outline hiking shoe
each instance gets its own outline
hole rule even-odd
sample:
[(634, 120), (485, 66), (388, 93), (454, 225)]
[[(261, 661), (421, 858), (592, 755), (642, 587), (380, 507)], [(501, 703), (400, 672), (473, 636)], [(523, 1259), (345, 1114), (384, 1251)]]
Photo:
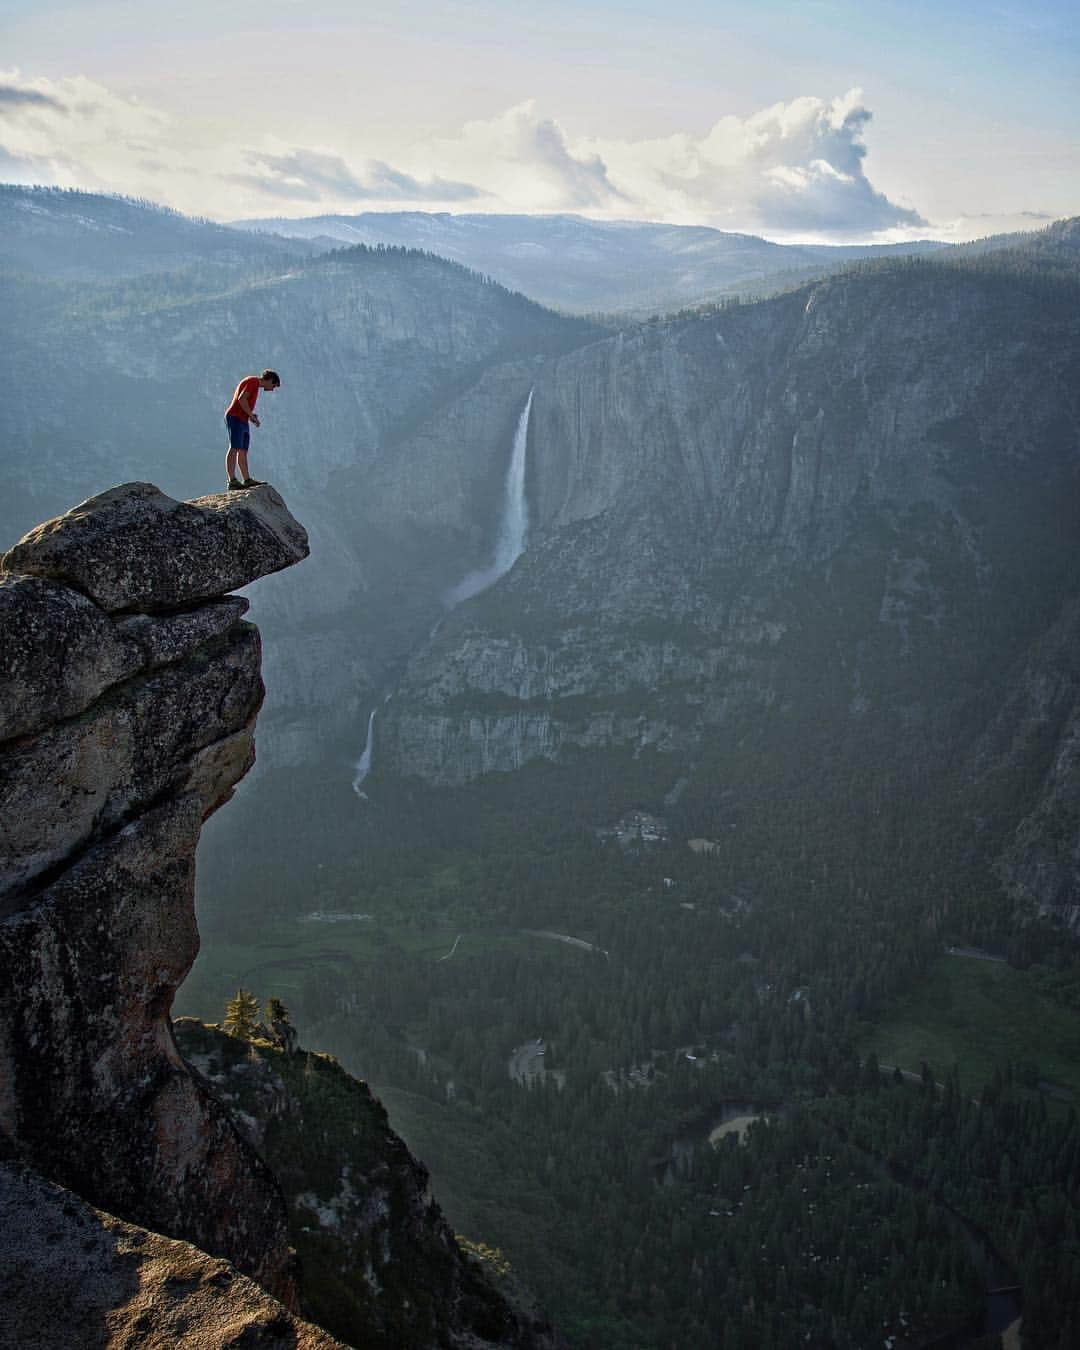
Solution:
[(263, 480), (259, 480), (252, 478), (248, 478), (239, 485), (246, 489), (258, 486), (266, 485)]
[(242, 490), (245, 485), (240, 481), (236, 479), (229, 479), (228, 481), (227, 490), (231, 491), (234, 490)]

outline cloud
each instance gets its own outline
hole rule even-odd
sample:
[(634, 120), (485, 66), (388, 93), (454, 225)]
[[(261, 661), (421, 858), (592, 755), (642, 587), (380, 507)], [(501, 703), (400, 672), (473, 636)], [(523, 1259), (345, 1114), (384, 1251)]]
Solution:
[(250, 152), (247, 157), (253, 168), (264, 171), (235, 178), (273, 196), (319, 202), (328, 197), (352, 201), (387, 200), (449, 203), (474, 200), (484, 195), (481, 190), (468, 183), (447, 181), (435, 175), (424, 181), (378, 160), (368, 160), (363, 176), (356, 174), (341, 156), (304, 149), (294, 149), (284, 154)]
[(191, 213), (231, 218), (288, 211), (294, 214), (420, 205), (450, 209), (467, 202), (484, 211), (542, 212), (571, 211), (595, 217), (697, 223), (785, 238), (897, 238), (933, 232), (956, 238), (955, 225), (932, 231), (912, 204), (891, 200), (868, 177), (866, 141), (873, 119), (859, 89), (832, 99), (805, 96), (740, 117), (726, 114), (701, 133), (685, 131), (657, 139), (593, 138), (574, 134), (531, 100), (380, 157), (377, 142), (359, 143), (347, 127), (326, 125), (322, 144), (294, 144), (265, 133), (247, 140), (227, 119), (174, 116), (80, 76), (56, 80), (24, 78), (16, 71), (0, 71), (0, 173), (31, 181), (146, 197)]
[(530, 211), (587, 210), (626, 210), (632, 201), (611, 180), (603, 157), (595, 151), (574, 152), (558, 123), (540, 113), (534, 100), (518, 104), (493, 119), (467, 122), (455, 137), (436, 139), (415, 153), (484, 185), (488, 192), (504, 204), (503, 209)]
[(33, 172), (35, 182), (105, 191), (145, 192), (149, 185), (134, 166), (150, 145), (158, 152), (171, 140), (175, 146), (182, 146), (182, 131), (162, 113), (135, 100), (122, 98), (102, 86), (81, 76), (57, 80), (22, 80), (17, 71), (0, 72), (0, 122), (6, 155)]
[(63, 113), (67, 111), (63, 103), (51, 96), (35, 89), (0, 83), (0, 116), (6, 107), (45, 107)]
[(414, 147), (413, 158), (431, 169), (447, 170), (484, 186), (503, 209), (525, 211), (576, 211), (600, 217), (663, 220), (790, 236), (871, 236), (884, 231), (912, 230), (927, 224), (918, 211), (879, 192), (867, 177), (865, 136), (872, 117), (858, 89), (836, 99), (804, 97), (771, 106), (747, 117), (723, 116), (701, 136), (683, 132), (659, 139), (576, 139), (529, 100), (493, 118), (469, 122), (457, 134)]
[(724, 116), (699, 138), (685, 133), (653, 141), (608, 141), (588, 143), (607, 161), (612, 180), (650, 214), (662, 219), (699, 221), (720, 227), (778, 234), (867, 235), (886, 230), (927, 224), (915, 209), (892, 201), (873, 187), (865, 172), (865, 132), (873, 114), (863, 105), (861, 91), (853, 90), (831, 102), (810, 96), (771, 106), (748, 117)]
[(46, 181), (49, 170), (49, 164), (29, 157), (12, 155), (5, 146), (0, 143), (0, 182), (30, 185)]
[(143, 196), (194, 214), (255, 215), (284, 200), (325, 210), (355, 210), (357, 203), (388, 205), (420, 202), (443, 205), (482, 200), (483, 188), (433, 172), (416, 173), (377, 158), (361, 157), (357, 162), (331, 148), (282, 145), (268, 136), (261, 145), (246, 145), (229, 136), (227, 129), (209, 122), (187, 122), (137, 100), (122, 98), (106, 87), (81, 76), (57, 80), (23, 80), (17, 71), (0, 72), (0, 116), (4, 149), (0, 173), (14, 180)]

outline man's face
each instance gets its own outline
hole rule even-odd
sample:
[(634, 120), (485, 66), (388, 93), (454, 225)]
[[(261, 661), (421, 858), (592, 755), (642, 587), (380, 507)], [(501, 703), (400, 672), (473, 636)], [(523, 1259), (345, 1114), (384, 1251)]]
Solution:
[(269, 380), (260, 379), (260, 388), (265, 391), (271, 392), (280, 387)]

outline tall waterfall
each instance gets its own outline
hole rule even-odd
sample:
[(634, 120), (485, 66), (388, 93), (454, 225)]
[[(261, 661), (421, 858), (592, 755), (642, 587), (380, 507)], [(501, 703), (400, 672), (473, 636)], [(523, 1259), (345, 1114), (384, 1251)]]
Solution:
[(525, 548), (529, 525), (526, 491), (526, 455), (529, 423), (533, 394), (531, 389), (515, 433), (511, 457), (504, 486), (502, 515), (493, 560), (487, 568), (471, 572), (443, 597), (448, 609), (487, 589), (510, 570)]
[(361, 788), (371, 769), (374, 737), (374, 726), (378, 708), (374, 707), (369, 715), (366, 741), (360, 758), (357, 762), (355, 768), (355, 774), (352, 785), (353, 789), (358, 795), (363, 796)]
[[(447, 610), (484, 591), (509, 571), (525, 549), (529, 525), (526, 491), (526, 455), (529, 424), (533, 395), (531, 389), (516, 429), (504, 487), (502, 516), (492, 562), (487, 568), (471, 572), (442, 597)], [(378, 706), (369, 715), (366, 741), (360, 758), (356, 763), (352, 788), (360, 798), (367, 798), (361, 787), (371, 771), (374, 742), (374, 727)], [(439, 619), (428, 636), (433, 636), (444, 620)], [(385, 695), (384, 703), (392, 697), (392, 692)]]

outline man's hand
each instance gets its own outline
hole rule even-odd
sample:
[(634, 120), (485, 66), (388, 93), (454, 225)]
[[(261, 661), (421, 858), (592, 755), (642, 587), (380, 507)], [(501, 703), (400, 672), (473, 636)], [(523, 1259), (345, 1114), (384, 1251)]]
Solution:
[(261, 425), (259, 417), (254, 413), (250, 414), (250, 419), (254, 426), (258, 428)]

